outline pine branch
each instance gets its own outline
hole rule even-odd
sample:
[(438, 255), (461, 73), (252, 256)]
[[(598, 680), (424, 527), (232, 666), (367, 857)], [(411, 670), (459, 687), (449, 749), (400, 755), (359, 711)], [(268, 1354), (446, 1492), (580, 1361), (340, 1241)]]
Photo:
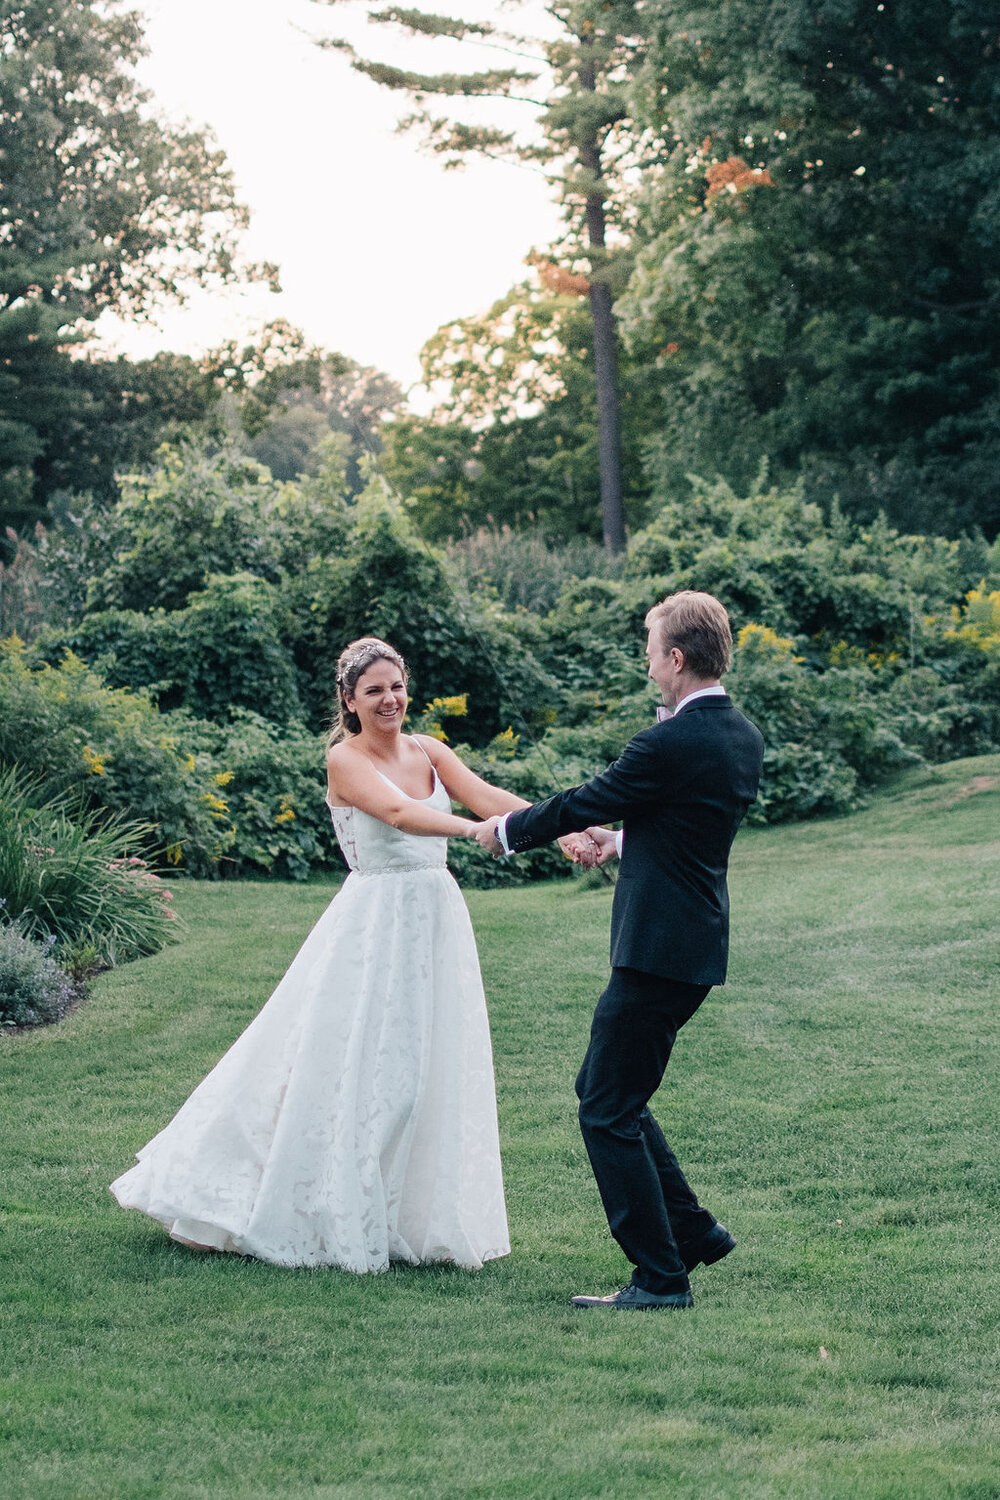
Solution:
[(523, 50), (530, 45), (529, 38), (501, 31), (488, 23), (467, 22), (455, 17), (443, 16), (397, 6), (391, 6), (385, 9), (369, 11), (367, 18), (370, 22), (396, 25), (412, 34), (433, 37), (445, 37), (494, 50), (540, 65), (545, 61), (537, 53)]
[(474, 154), (536, 172), (554, 187), (561, 178), (543, 170), (539, 163), (554, 159), (556, 154), (551, 147), (540, 145), (525, 145), (518, 142), (515, 134), (488, 127), (471, 126), (445, 117), (432, 117), (427, 111), (418, 111), (400, 120), (396, 128), (399, 133), (415, 130), (424, 132), (424, 144), (433, 154), (450, 158), (442, 163), (446, 170), (453, 170), (464, 167), (467, 155)]
[(474, 37), (494, 36), (496, 29), (488, 23), (467, 22), (459, 19), (396, 6), (392, 6), (380, 11), (368, 11), (368, 21), (395, 24), (416, 35), (445, 36), (458, 40)]
[(317, 44), (326, 49), (339, 50), (351, 58), (351, 67), (385, 87), (417, 95), (434, 94), (452, 97), (493, 97), (510, 99), (544, 108), (545, 101), (511, 93), (516, 86), (536, 81), (538, 75), (521, 72), (514, 69), (502, 69), (466, 74), (445, 73), (426, 75), (360, 57), (351, 44), (341, 39), (323, 38)]

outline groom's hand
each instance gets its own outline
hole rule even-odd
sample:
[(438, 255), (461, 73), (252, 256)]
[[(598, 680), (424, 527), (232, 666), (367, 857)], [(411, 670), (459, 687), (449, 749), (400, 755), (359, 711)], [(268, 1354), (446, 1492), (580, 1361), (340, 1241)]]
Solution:
[(617, 857), (617, 846), (615, 832), (601, 827), (591, 827), (586, 830), (584, 836), (589, 838), (594, 844), (596, 853), (594, 863), (598, 865), (603, 865), (613, 858)]
[(502, 856), (505, 852), (502, 845), (497, 837), (496, 830), (500, 820), (498, 816), (494, 816), (473, 827), (472, 833), (482, 849), (496, 857)]
[(573, 862), (588, 870), (593, 868), (598, 864), (599, 849), (594, 840), (587, 833), (573, 833), (560, 837), (557, 841), (558, 846), (564, 855)]

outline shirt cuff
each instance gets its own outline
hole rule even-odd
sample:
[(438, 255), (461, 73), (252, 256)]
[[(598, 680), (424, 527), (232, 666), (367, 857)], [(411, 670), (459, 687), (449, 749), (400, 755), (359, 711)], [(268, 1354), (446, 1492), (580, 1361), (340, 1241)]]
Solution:
[(623, 830), (618, 830), (615, 834), (615, 845), (617, 854), (620, 860), (621, 859), (623, 846)]
[(509, 843), (507, 835), (507, 821), (510, 815), (509, 813), (501, 817), (496, 826), (496, 836), (502, 847), (504, 854), (509, 856), (512, 852)]

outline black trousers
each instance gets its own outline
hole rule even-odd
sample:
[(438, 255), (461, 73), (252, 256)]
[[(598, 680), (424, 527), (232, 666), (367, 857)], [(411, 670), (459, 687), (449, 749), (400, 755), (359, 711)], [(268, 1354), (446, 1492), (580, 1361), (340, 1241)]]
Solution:
[(580, 1124), (611, 1232), (635, 1268), (632, 1281), (652, 1293), (686, 1290), (689, 1282), (681, 1252), (698, 1241), (717, 1221), (700, 1205), (647, 1105), (662, 1080), (678, 1029), (693, 1015), (712, 987), (686, 984), (633, 969), (617, 967), (595, 1010), (590, 1044), (577, 1080)]

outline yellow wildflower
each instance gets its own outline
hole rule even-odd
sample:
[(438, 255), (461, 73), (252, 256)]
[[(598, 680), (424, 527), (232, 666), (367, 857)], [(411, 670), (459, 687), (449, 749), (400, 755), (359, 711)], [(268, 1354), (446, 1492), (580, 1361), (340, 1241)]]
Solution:
[(966, 594), (964, 608), (952, 610), (953, 628), (946, 632), (946, 637), (960, 640), (990, 655), (1000, 654), (1000, 591), (987, 592), (983, 584)]
[(780, 637), (774, 630), (767, 626), (750, 623), (739, 631), (737, 641), (737, 649), (747, 656), (757, 660), (770, 660), (774, 661), (790, 657), (795, 663), (801, 663), (804, 659), (793, 655), (795, 642), (790, 638)]
[(275, 818), (275, 824), (282, 824), (294, 820), (296, 815), (292, 804), (293, 800), (292, 794), (284, 794), (281, 798), (279, 804), (279, 811)]
[(464, 717), (467, 713), (467, 694), (436, 698), (427, 705), (421, 716), (420, 731), (440, 741), (446, 742), (448, 738), (441, 725), (441, 720), (445, 717)]
[(89, 746), (85, 745), (82, 750), (83, 759), (91, 774), (96, 775), (105, 775), (105, 766), (103, 761)]
[(511, 726), (495, 736), (488, 746), (488, 752), (491, 756), (504, 759), (509, 759), (516, 755), (518, 747), (519, 737), (513, 730)]

